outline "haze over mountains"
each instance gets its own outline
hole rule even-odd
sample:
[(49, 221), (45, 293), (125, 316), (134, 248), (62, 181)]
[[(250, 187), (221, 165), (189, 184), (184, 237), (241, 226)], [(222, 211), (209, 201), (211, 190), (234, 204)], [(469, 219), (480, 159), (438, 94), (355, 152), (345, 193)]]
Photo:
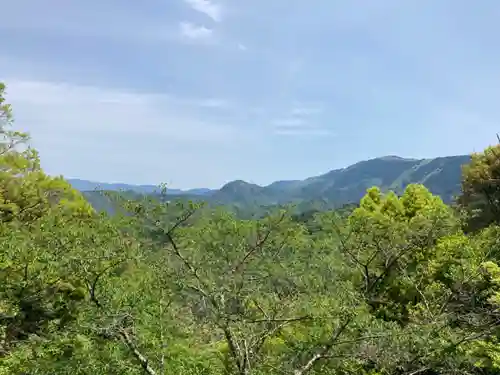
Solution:
[[(460, 190), (461, 166), (471, 161), (469, 154), (429, 159), (412, 159), (395, 156), (387, 156), (359, 162), (348, 167), (331, 171), (325, 174), (301, 180), (277, 181), (265, 186), (261, 186), (240, 180), (231, 181), (219, 189), (212, 190), (203, 188), (187, 190), (171, 189), (167, 193), (174, 197), (186, 198), (205, 201), (215, 204), (233, 205), (241, 209), (256, 207), (280, 205), (292, 203), (302, 205), (303, 209), (328, 209), (359, 201), (369, 187), (377, 186), (386, 191), (391, 190), (400, 194), (409, 183), (422, 183), (433, 193), (442, 197), (445, 202), (451, 203), (454, 197)], [(124, 190), (142, 194), (149, 194), (158, 191), (158, 187), (151, 185), (137, 185), (100, 183), (82, 180), (69, 179), (73, 186), (84, 193), (94, 205), (102, 205), (97, 203), (94, 190)]]
[[(98, 190), (109, 191), (118, 191), (122, 190), (148, 194), (153, 193), (160, 188), (156, 185), (136, 185), (121, 183), (110, 183), (100, 182), (78, 179), (68, 179), (74, 188), (80, 191), (85, 192)], [(187, 194), (202, 195), (211, 192), (211, 189), (201, 188), (197, 189), (191, 189), (187, 190), (175, 189), (168, 189), (168, 194)]]

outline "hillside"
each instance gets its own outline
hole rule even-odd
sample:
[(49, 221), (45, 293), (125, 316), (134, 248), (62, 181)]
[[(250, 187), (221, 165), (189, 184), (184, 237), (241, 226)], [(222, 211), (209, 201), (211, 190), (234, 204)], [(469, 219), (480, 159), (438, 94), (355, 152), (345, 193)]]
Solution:
[[(460, 190), (461, 166), (470, 161), (470, 156), (462, 155), (427, 159), (412, 159), (390, 156), (362, 161), (345, 168), (333, 170), (325, 174), (301, 180), (277, 181), (265, 186), (261, 186), (240, 180), (229, 182), (218, 190), (198, 189), (184, 191), (173, 189), (168, 192), (173, 199), (178, 198), (207, 201), (211, 204), (231, 206), (237, 211), (252, 213), (260, 212), (263, 207), (290, 204), (297, 205), (299, 211), (331, 209), (359, 201), (368, 187), (377, 186), (384, 191), (392, 190), (400, 194), (409, 183), (422, 183), (434, 194), (441, 196), (446, 203), (451, 203), (454, 197)], [(85, 192), (87, 199), (98, 208), (106, 207), (102, 197), (95, 192), (89, 192), (99, 186), (104, 190), (127, 190), (146, 194), (153, 193), (157, 188), (153, 186), (141, 186), (98, 183), (81, 180), (69, 180), (75, 188)]]

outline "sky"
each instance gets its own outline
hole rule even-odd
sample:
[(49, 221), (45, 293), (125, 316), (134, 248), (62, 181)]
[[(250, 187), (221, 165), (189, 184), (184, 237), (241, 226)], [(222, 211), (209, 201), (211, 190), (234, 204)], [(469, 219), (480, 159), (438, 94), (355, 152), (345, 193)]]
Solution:
[(103, 182), (122, 182), (136, 184), (166, 184), (174, 188), (218, 187), (236, 178), (264, 185), (276, 180), (307, 178), (371, 158), (388, 155), (421, 158), (471, 153), (494, 143), (500, 128), (500, 50), (498, 46), (500, 3), (496, 0), (376, 0), (115, 0), (0, 0), (3, 18), (0, 22), (0, 80), (7, 84), (7, 99), (13, 106), (16, 128), (31, 133), (33, 146), (39, 150), (44, 169), (51, 174)]

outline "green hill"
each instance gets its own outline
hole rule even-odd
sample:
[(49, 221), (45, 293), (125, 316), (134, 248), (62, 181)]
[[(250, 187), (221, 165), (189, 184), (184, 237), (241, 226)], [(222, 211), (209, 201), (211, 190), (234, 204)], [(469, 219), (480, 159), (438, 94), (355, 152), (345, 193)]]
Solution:
[[(378, 186), (384, 191), (391, 190), (400, 194), (409, 183), (422, 183), (433, 193), (440, 196), (447, 203), (451, 203), (455, 195), (459, 193), (460, 189), (461, 166), (469, 162), (471, 156), (465, 155), (460, 156), (440, 157), (432, 159), (412, 159), (390, 156), (363, 161), (342, 169), (333, 170), (322, 175), (301, 180), (277, 181), (265, 187), (239, 180), (230, 182), (218, 190), (199, 189), (190, 191), (172, 191), (169, 199), (188, 199), (205, 201), (212, 205), (224, 205), (246, 214), (257, 214), (267, 207), (291, 204), (296, 205), (299, 212), (336, 208), (359, 201), (369, 187)], [(86, 197), (95, 207), (109, 210), (109, 205), (98, 192), (85, 192)], [(144, 193), (143, 187), (135, 187), (131, 185), (119, 185), (123, 189)], [(80, 185), (84, 185), (79, 179)]]

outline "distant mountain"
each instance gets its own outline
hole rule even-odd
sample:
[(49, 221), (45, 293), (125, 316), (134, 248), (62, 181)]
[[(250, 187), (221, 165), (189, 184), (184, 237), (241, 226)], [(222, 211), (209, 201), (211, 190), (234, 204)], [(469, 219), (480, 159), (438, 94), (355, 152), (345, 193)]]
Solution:
[[(346, 168), (333, 170), (322, 175), (300, 180), (278, 181), (266, 186), (261, 186), (240, 180), (229, 182), (218, 190), (196, 189), (187, 191), (173, 190), (169, 192), (173, 197), (207, 201), (210, 205), (224, 205), (233, 207), (236, 211), (251, 212), (278, 205), (295, 204), (302, 211), (313, 209), (320, 210), (335, 208), (359, 202), (369, 187), (378, 186), (384, 191), (392, 190), (398, 194), (402, 193), (407, 185), (413, 183), (423, 183), (432, 193), (440, 196), (445, 202), (450, 203), (460, 191), (461, 167), (470, 161), (470, 155), (440, 157), (432, 159), (411, 159), (394, 156), (387, 156), (359, 162)], [(94, 190), (99, 184), (103, 190), (116, 190), (123, 189), (147, 194), (155, 192), (156, 187), (113, 184), (101, 184), (78, 180), (70, 180), (74, 187), (83, 191)], [(88, 198), (93, 201), (92, 194), (85, 193)]]
[(345, 204), (358, 202), (369, 187), (378, 186), (384, 191), (391, 190), (399, 194), (403, 192), (406, 186), (411, 183), (422, 183), (433, 193), (441, 196), (444, 201), (449, 203), (460, 192), (461, 166), (470, 161), (470, 156), (464, 155), (429, 159), (410, 159), (392, 156), (377, 158), (357, 163), (346, 168), (334, 170), (322, 175), (301, 180), (278, 181), (266, 186), (260, 186), (242, 181), (234, 181), (227, 184), (219, 190), (215, 190), (208, 195), (211, 201), (223, 203), (238, 203), (242, 204), (256, 202), (266, 205), (272, 205), (290, 203), (299, 203), (305, 201), (327, 201), (330, 205), (341, 206)]
[[(131, 191), (143, 194), (151, 194), (160, 190), (159, 186), (151, 185), (135, 185), (120, 183), (106, 183), (77, 179), (68, 179), (68, 182), (76, 189), (83, 192), (96, 191), (94, 190), (113, 191)], [(205, 188), (199, 188), (195, 189), (186, 190), (174, 189), (167, 189), (167, 194), (176, 195), (192, 194), (195, 195), (204, 195), (209, 193), (213, 190)]]

